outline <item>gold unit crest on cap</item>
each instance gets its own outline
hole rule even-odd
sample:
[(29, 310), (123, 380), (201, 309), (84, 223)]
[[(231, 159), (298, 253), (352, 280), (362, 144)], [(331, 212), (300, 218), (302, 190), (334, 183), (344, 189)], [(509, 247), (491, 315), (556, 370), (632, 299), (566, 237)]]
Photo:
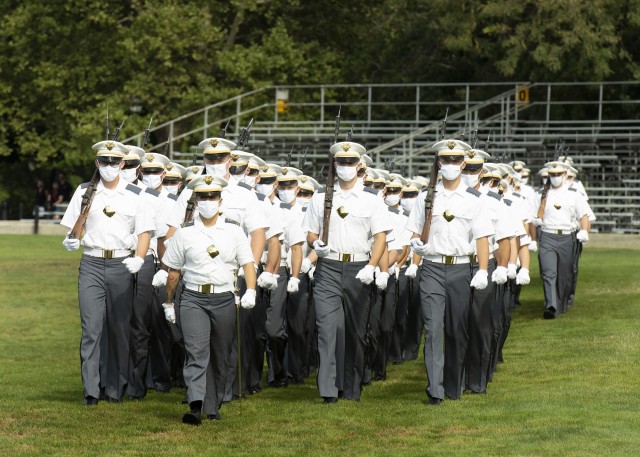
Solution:
[(558, 163), (556, 162), (554, 162), (551, 164), (553, 168), (556, 168), (558, 165)]
[(145, 157), (148, 162), (153, 162), (154, 158), (154, 155), (152, 154), (146, 154)]
[(300, 178), (300, 181), (304, 183), (307, 182), (307, 178), (304, 176)]
[(172, 163), (168, 163), (170, 164), (166, 165), (166, 169), (170, 171), (173, 167), (173, 164)]
[(237, 154), (233, 154), (232, 153), (231, 158), (233, 161), (237, 161), (238, 160), (240, 156)]
[(467, 152), (469, 153), (467, 154), (469, 158), (474, 158), (476, 154), (475, 151), (471, 150)]
[(213, 176), (207, 175), (204, 178), (205, 183), (208, 185), (210, 185), (213, 181)]
[(286, 175), (288, 172), (289, 171), (288, 168), (284, 167), (280, 169), (282, 170), (281, 171), (283, 175)]
[(343, 152), (344, 151), (346, 152), (349, 151), (351, 147), (350, 144), (346, 143), (342, 145)]
[(262, 166), (261, 169), (263, 172), (267, 172), (269, 168), (266, 164), (265, 166)]
[(213, 139), (211, 140), (210, 141), (210, 145), (215, 148), (218, 144), (218, 140), (217, 139)]
[(105, 145), (108, 150), (112, 150), (114, 148), (115, 144), (112, 142), (107, 142)]
[(455, 141), (451, 140), (447, 142), (447, 147), (452, 150), (454, 149), (456, 145)]

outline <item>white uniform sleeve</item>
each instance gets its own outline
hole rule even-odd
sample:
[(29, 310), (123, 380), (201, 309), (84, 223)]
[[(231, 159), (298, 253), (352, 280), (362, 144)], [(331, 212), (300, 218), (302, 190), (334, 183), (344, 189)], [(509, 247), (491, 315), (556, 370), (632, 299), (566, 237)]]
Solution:
[(247, 235), (256, 230), (263, 228), (268, 230), (269, 226), (268, 219), (265, 219), (264, 214), (260, 207), (260, 202), (254, 192), (249, 192), (247, 195), (243, 225)]
[(76, 222), (81, 210), (81, 200), (87, 188), (82, 189), (79, 185), (75, 191), (60, 223), (62, 225), (71, 229), (72, 229)]
[(425, 195), (422, 191), (415, 200), (414, 206), (409, 215), (405, 229), (411, 232), (421, 234), (423, 228), (425, 220), (425, 208), (424, 204)]
[(135, 220), (135, 235), (139, 235), (142, 233), (149, 231), (154, 231), (156, 228), (154, 221), (154, 217), (153, 213), (152, 206), (146, 203), (143, 197), (139, 197), (137, 202), (138, 206), (136, 213)]
[(249, 240), (248, 239), (242, 230), (238, 226), (238, 230), (234, 230), (236, 239), (236, 258), (238, 265), (242, 266), (248, 263), (254, 262), (254, 259)]
[(323, 203), (323, 199), (317, 194), (314, 194), (310, 202), (307, 210), (304, 217), (302, 227), (303, 231), (308, 232), (314, 233), (319, 235), (321, 231), (321, 226), (320, 228), (322, 218), (320, 210)]
[(170, 268), (177, 270), (181, 270), (185, 263), (185, 255), (183, 231), (185, 229), (179, 228), (169, 242), (166, 250), (161, 261)]
[(372, 213), (371, 220), (371, 234), (372, 236), (382, 232), (387, 232), (391, 231), (393, 227), (389, 216), (389, 212), (386, 205), (382, 199), (375, 197), (375, 205)]

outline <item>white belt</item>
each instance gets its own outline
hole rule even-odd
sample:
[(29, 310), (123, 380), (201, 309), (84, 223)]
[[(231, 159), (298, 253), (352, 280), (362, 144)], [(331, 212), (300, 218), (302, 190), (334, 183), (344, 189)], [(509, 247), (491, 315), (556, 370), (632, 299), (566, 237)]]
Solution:
[(107, 259), (128, 257), (133, 254), (133, 250), (123, 250), (119, 249), (113, 250), (107, 250), (92, 248), (84, 248), (84, 254), (89, 256), (103, 258)]
[(230, 292), (234, 292), (234, 284), (229, 284), (217, 286), (212, 284), (199, 285), (191, 283), (185, 283), (185, 288), (189, 290), (205, 294), (209, 294)]
[(435, 263), (446, 264), (450, 265), (455, 264), (465, 264), (472, 263), (477, 261), (476, 255), (472, 255), (460, 256), (450, 256), (430, 255), (424, 256), (424, 259)]
[(553, 229), (544, 229), (543, 227), (542, 232), (551, 234), (562, 235), (566, 235), (574, 233), (574, 231), (573, 230)]
[(324, 258), (330, 260), (335, 260), (343, 262), (352, 262), (367, 261), (371, 258), (369, 254), (350, 254), (346, 253), (330, 252), (328, 256)]

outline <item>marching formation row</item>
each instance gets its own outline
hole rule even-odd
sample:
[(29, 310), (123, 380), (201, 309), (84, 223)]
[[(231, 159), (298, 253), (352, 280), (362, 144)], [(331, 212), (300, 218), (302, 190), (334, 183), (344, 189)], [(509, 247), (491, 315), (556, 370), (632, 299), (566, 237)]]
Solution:
[(300, 382), (317, 370), (317, 389), (325, 404), (360, 399), (363, 386), (387, 378), (386, 365), (417, 358), (423, 330), (427, 397), (430, 404), (458, 398), (466, 391), (484, 393), (499, 362), (521, 286), (529, 283), (530, 252), (538, 251), (545, 296), (544, 318), (556, 318), (572, 305), (576, 284), (578, 259), (594, 216), (569, 157), (559, 157), (539, 171), (543, 186), (534, 191), (524, 162), (492, 163), (488, 153), (457, 139), (444, 139), (433, 145), (434, 163), (430, 177), (407, 177), (374, 167), (364, 147), (349, 138), (331, 146), (329, 174), (325, 187), (293, 166), (268, 163), (244, 149), (246, 137), (238, 145), (222, 137), (206, 139), (199, 144), (205, 163), (186, 168), (171, 162), (166, 156), (108, 139), (94, 145), (97, 169), (91, 181), (78, 187), (60, 224), (71, 229), (63, 243), (70, 252), (83, 246), (78, 291), (82, 329), (81, 366), (85, 404), (144, 398), (148, 388), (166, 392), (175, 386), (186, 386), (189, 409), (182, 417), (184, 423), (200, 424), (202, 415), (218, 421), (223, 403), (262, 391), (264, 381), (275, 389)]

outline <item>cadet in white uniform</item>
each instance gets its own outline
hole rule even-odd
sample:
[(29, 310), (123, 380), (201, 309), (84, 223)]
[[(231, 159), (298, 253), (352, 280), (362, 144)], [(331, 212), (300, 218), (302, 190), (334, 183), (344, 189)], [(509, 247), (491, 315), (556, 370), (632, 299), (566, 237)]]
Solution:
[(545, 319), (552, 319), (566, 311), (572, 284), (574, 247), (573, 238), (576, 222), (579, 221), (580, 229), (576, 236), (577, 240), (581, 242), (588, 242), (588, 215), (589, 209), (586, 201), (578, 192), (567, 189), (563, 184), (567, 166), (560, 162), (550, 162), (546, 165), (551, 184), (547, 194), (543, 192), (537, 216), (541, 219), (542, 229), (541, 238), (539, 242), (539, 255), (545, 300), (545, 310), (543, 315)]
[[(359, 400), (365, 360), (365, 337), (369, 312), (368, 306), (362, 306), (363, 300), (370, 292), (375, 270), (384, 252), (387, 232), (391, 230), (383, 200), (357, 185), (357, 171), (361, 154), (365, 152), (364, 147), (356, 143), (345, 142), (334, 144), (331, 149), (336, 165), (337, 181), (332, 203), (327, 246), (320, 239), (323, 233), (324, 191), (314, 194), (304, 219), (303, 230), (307, 231), (307, 243), (315, 249), (319, 258), (314, 276), (315, 280), (314, 297), (318, 338), (319, 368), (317, 380), (319, 392), (325, 403), (335, 403), (339, 395), (347, 399)], [(373, 248), (369, 240), (373, 237)]]
[[(488, 286), (488, 266), (489, 250), (488, 239), (494, 232), (490, 219), (482, 210), (479, 192), (461, 182), (461, 172), (464, 165), (464, 153), (472, 148), (462, 141), (449, 139), (438, 142), (432, 147), (437, 151), (442, 182), (437, 184), (430, 229), (427, 243), (423, 244), (420, 239), (425, 221), (425, 193), (419, 196), (406, 227), (414, 233), (412, 244), (414, 251), (424, 257), (421, 272), (421, 300), (425, 329), (425, 361), (428, 381), (426, 390), (430, 404), (439, 404), (446, 395), (452, 399), (459, 399), (463, 383), (464, 363), (468, 340), (468, 325), (472, 288), (480, 290)], [(472, 278), (472, 263), (477, 255), (479, 269)]]
[[(78, 291), (82, 332), (80, 352), (85, 405), (96, 405), (100, 394), (100, 385), (104, 386), (107, 400), (120, 402), (127, 384), (129, 360), (129, 335), (134, 283), (134, 276), (142, 266), (149, 246), (150, 232), (155, 229), (152, 217), (140, 197), (141, 189), (120, 178), (120, 171), (124, 164), (121, 160), (127, 152), (126, 146), (114, 141), (103, 141), (92, 146), (97, 153), (96, 166), (101, 176), (83, 228), (84, 237), (66, 238), (62, 244), (71, 252), (84, 245), (84, 254), (80, 263)], [(89, 185), (85, 183), (77, 188), (60, 224), (72, 229), (81, 213), (82, 199)], [(100, 370), (101, 350), (106, 350), (106, 369), (102, 380)], [(133, 237), (137, 237), (137, 249), (133, 258)], [(102, 348), (101, 341), (104, 331), (106, 340)]]
[[(223, 401), (228, 361), (236, 326), (236, 300), (245, 308), (252, 308), (255, 304), (255, 271), (249, 242), (239, 223), (220, 214), (222, 200), (221, 195), (227, 183), (223, 178), (206, 175), (195, 179), (188, 185), (188, 189), (195, 192), (198, 214), (193, 220), (176, 231), (169, 244), (162, 261), (170, 269), (167, 284), (167, 299), (164, 305), (167, 320), (175, 323), (174, 295), (182, 271), (184, 284), (180, 306), (181, 324), (187, 356), (184, 368), (184, 377), (188, 387), (189, 411), (183, 415), (182, 422), (196, 425), (200, 424), (200, 415), (202, 410), (210, 420), (220, 420), (219, 409)], [(247, 288), (240, 301), (235, 283), (236, 272), (239, 267), (243, 267)], [(213, 400), (205, 402), (205, 396)]]

